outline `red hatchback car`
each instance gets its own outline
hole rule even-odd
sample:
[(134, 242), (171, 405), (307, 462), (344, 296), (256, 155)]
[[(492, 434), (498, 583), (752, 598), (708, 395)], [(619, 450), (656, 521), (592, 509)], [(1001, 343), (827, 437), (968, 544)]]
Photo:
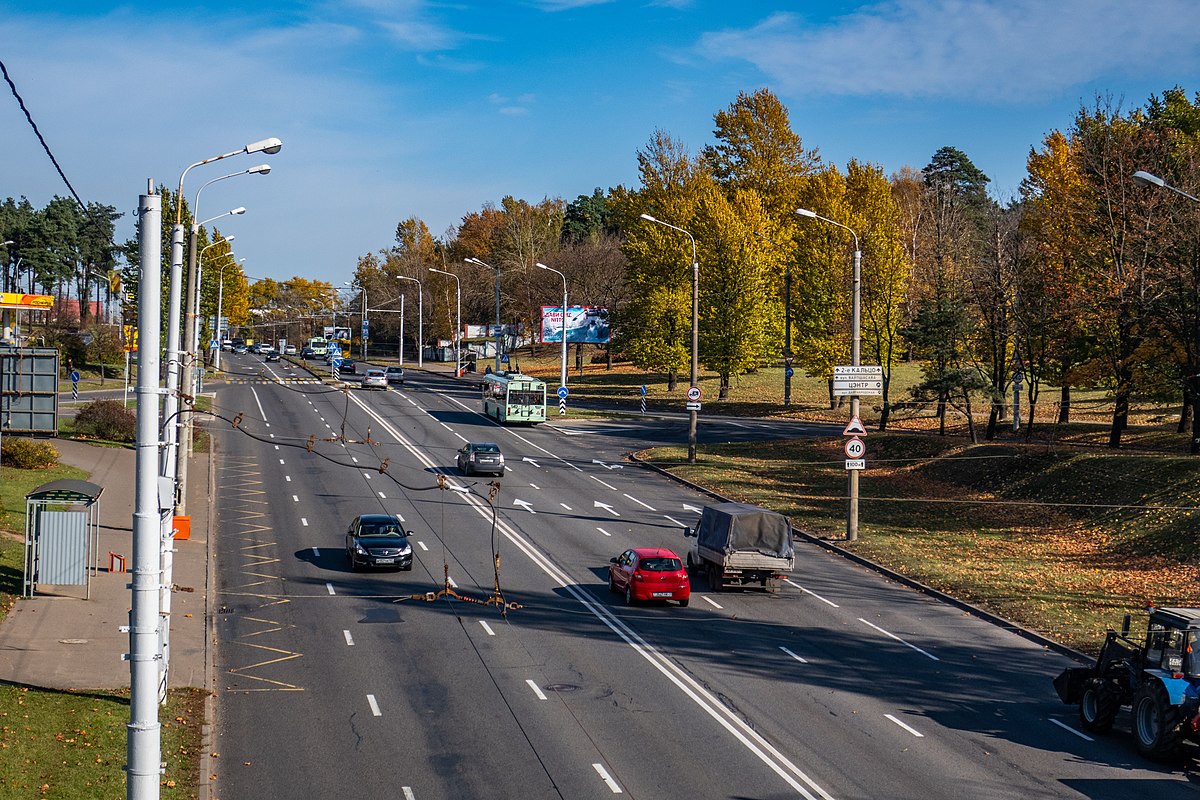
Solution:
[(677, 600), (681, 606), (687, 607), (690, 597), (690, 580), (681, 558), (671, 550), (662, 548), (635, 548), (626, 551), (619, 556), (610, 559), (609, 578), (609, 591), (624, 594), (626, 603), (631, 605), (638, 601), (661, 600)]

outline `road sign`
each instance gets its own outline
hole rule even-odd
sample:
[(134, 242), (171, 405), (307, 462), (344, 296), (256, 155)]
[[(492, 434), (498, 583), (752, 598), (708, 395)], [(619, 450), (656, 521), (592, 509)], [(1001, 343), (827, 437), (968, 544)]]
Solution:
[(853, 437), (845, 442), (844, 449), (847, 459), (861, 459), (865, 454), (865, 444), (861, 438)]
[(569, 392), (567, 386), (560, 386), (557, 391), (557, 394), (560, 399), (564, 399), (568, 396)]
[(688, 400), (693, 401), (699, 401), (701, 398), (701, 389), (697, 386), (691, 386), (687, 392), (687, 396)]
[(878, 395), (883, 394), (883, 374), (882, 367), (878, 365), (861, 365), (857, 366), (834, 366), (833, 389), (834, 396)]
[(73, 370), (70, 374), (70, 380), (74, 383), (78, 383), (80, 379), (80, 374), (77, 370)]
[(641, 395), (644, 397), (648, 392), (648, 390), (646, 385), (642, 385), (640, 391)]
[(363, 320), (361, 328), (361, 338), (365, 339), (369, 339), (369, 324), (367, 320)]
[(852, 435), (861, 435), (866, 433), (866, 429), (861, 420), (858, 416), (853, 416), (848, 424), (843, 431), (843, 435), (851, 436)]
[(794, 376), (794, 369), (790, 366), (785, 369), (785, 373), (786, 377), (790, 378)]
[(701, 411), (701, 403), (698, 401), (690, 401), (686, 403), (687, 410), (692, 411)]
[(865, 459), (847, 459), (845, 462), (845, 470), (861, 470), (865, 469)]
[(501, 364), (508, 364), (510, 361), (509, 354), (505, 353), (501, 353), (499, 359)]

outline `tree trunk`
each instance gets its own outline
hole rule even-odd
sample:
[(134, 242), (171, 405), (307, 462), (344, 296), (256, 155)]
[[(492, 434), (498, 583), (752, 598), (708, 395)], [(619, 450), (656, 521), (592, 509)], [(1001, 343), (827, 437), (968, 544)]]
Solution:
[(1182, 393), (1183, 399), (1176, 432), (1181, 434), (1189, 431), (1193, 422), (1192, 415), (1193, 398), (1192, 393), (1187, 386), (1184, 386)]
[(995, 400), (993, 400), (991, 405), (988, 422), (985, 434), (985, 440), (994, 442), (999, 419), (1003, 409), (1000, 403)]
[(837, 408), (837, 398), (835, 398), (833, 391), (833, 382), (832, 379), (827, 382), (827, 388), (829, 403), (829, 407), (832, 411)]
[(969, 391), (964, 391), (965, 406), (969, 436), (970, 440), (972, 444), (978, 444), (977, 433), (973, 420), (973, 414)]
[(1071, 399), (1071, 388), (1069, 384), (1064, 383), (1061, 389), (1058, 418), (1057, 420), (1058, 424), (1066, 424), (1070, 422)]
[(675, 391), (677, 387), (678, 383), (678, 377), (676, 372), (672, 371), (668, 373), (668, 391)]
[(945, 394), (940, 394), (938, 398), (937, 409), (937, 414), (939, 421), (939, 435), (945, 436), (946, 432), (946, 415), (947, 399)]
[(889, 397), (890, 379), (890, 375), (885, 372), (883, 386), (882, 408), (879, 423), (878, 430), (882, 432), (886, 430), (890, 415), (890, 402)]
[(720, 385), (718, 399), (721, 400), (727, 400), (729, 396), (730, 386), (730, 377), (728, 373), (720, 373)]
[(1123, 368), (1119, 372), (1117, 392), (1115, 396), (1115, 403), (1109, 437), (1108, 446), (1115, 449), (1120, 447), (1122, 434), (1128, 423), (1129, 402), (1130, 392), (1129, 383), (1119, 374), (1129, 371)]

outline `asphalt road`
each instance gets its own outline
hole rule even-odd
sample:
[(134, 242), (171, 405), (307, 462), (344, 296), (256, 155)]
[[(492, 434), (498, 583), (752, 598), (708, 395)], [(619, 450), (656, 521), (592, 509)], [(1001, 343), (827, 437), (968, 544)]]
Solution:
[[(340, 391), (317, 385), (243, 384), (219, 389), (216, 410), (240, 418), (238, 430), (218, 424), (218, 796), (462, 798), (903, 798), (1195, 797), (1185, 766), (1157, 767), (1138, 758), (1126, 732), (1098, 740), (1080, 733), (1073, 711), (1058, 703), (1050, 683), (1067, 659), (812, 546), (799, 544), (795, 574), (778, 596), (755, 591), (711, 593), (695, 581), (691, 605), (626, 606), (606, 589), (606, 562), (629, 546), (658, 545), (683, 551), (682, 526), (694, 524), (707, 498), (621, 460), (628, 450), (687, 435), (685, 418), (500, 427), (481, 416), (475, 391), (444, 377), (410, 372), (408, 384), (388, 392)], [(353, 515), (381, 511), (396, 514), (413, 533), (415, 561), (412, 572), (351, 573), (342, 538)], [(458, 475), (453, 454), (466, 441), (500, 442), (509, 467), (500, 481)], [(702, 435), (754, 437), (781, 433), (774, 423), (702, 421)], [(267, 366), (250, 356), (229, 360), (250, 375)]]

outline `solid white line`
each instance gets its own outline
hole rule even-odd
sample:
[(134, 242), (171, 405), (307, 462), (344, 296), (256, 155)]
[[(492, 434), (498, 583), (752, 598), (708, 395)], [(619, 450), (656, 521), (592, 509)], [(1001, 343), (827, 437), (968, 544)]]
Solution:
[(1094, 742), (1095, 739), (1063, 723), (1056, 719), (1051, 718), (1049, 721), (1054, 724), (1075, 735), (1089, 742)]
[(676, 525), (682, 528), (687, 526), (675, 519), (668, 515), (664, 515), (664, 518)]
[(329, 595), (335, 595), (335, 590), (332, 583), (327, 582), (326, 587)]
[(818, 599), (834, 608), (841, 608), (837, 604), (796, 583), (789, 579), (785, 579), (785, 582)]
[(425, 545), (423, 541), (418, 541), (417, 543), (420, 548), (424, 551), (428, 551), (428, 547)]
[(344, 637), (346, 642), (347, 646), (354, 646), (354, 642), (350, 630), (343, 630)]
[(924, 735), (891, 714), (884, 714), (885, 717), (918, 738), (924, 738)]
[(292, 498), (294, 502), (299, 502), (299, 499), (297, 495), (293, 495)]
[(312, 549), (312, 550), (314, 557), (319, 557), (320, 553), (319, 552), (319, 548), (315, 546)]
[(714, 607), (718, 609), (722, 609), (723, 607), (707, 596), (705, 595), (701, 597), (707, 602)]
[(452, 431), (452, 428), (448, 425), (442, 421), (441, 426), (443, 427), (448, 431)]
[(594, 480), (609, 489), (613, 491), (617, 491), (616, 487), (609, 484), (599, 478), (595, 476), (590, 476)]
[(380, 717), (382, 714), (378, 704), (374, 695), (368, 693), (367, 699), (372, 712), (373, 716)]
[[(303, 526), (307, 527), (309, 524), (306, 518), (301, 518), (302, 527)], [(314, 550), (316, 549), (315, 547)]]
[(656, 509), (632, 496), (628, 494), (624, 494), (625, 497), (638, 504), (641, 505), (651, 511), (656, 511)]
[(880, 632), (935, 661), (940, 661), (939, 658), (906, 641), (900, 637), (895, 635), (872, 623), (860, 617), (859, 620)]
[(479, 620), (481, 626), (482, 626), (489, 636), (496, 636), (493, 630), (485, 620)]
[(611, 534), (602, 528), (597, 527), (599, 528), (596, 529), (603, 534), (603, 535), (611, 537)]
[(780, 646), (779, 649), (788, 655), (801, 663), (808, 663), (808, 661), (802, 657), (792, 651), (786, 647)]
[(261, 415), (264, 422), (267, 422), (267, 417), (259, 399), (258, 395), (252, 385), (251, 387), (251, 391), (259, 410)]
[(532, 688), (538, 699), (543, 700), (547, 699), (546, 695), (545, 695), (535, 682), (535, 681), (531, 679), (527, 679), (526, 683)]
[(620, 787), (605, 769), (603, 765), (599, 763), (593, 763), (593, 767), (614, 794), (619, 794), (623, 793)]

